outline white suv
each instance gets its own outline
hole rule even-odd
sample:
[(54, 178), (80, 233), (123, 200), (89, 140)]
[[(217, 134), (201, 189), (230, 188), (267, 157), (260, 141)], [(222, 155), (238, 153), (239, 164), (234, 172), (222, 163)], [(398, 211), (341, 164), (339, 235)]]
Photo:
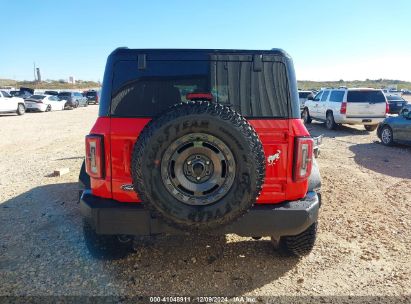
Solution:
[(373, 131), (377, 128), (378, 124), (384, 120), (389, 109), (386, 98), (382, 90), (366, 88), (357, 88), (353, 89), (322, 89), (314, 98), (310, 98), (305, 102), (305, 106), (302, 113), (302, 117), (305, 123), (311, 123), (312, 118), (313, 119), (325, 122), (328, 129), (335, 129), (338, 124), (358, 124), (363, 125), (367, 131)]
[(10, 94), (5, 91), (0, 91), (0, 113), (16, 113), (19, 115), (23, 115), (25, 112), (26, 107), (23, 99), (21, 98), (11, 96)]

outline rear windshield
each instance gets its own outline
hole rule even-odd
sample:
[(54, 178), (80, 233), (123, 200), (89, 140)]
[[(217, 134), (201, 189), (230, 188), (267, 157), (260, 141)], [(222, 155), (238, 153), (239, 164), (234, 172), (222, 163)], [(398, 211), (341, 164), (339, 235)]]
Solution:
[(299, 92), (299, 98), (306, 98), (310, 95), (314, 95), (310, 92)]
[(44, 98), (47, 96), (41, 95), (32, 95), (30, 98), (30, 99), (34, 99), (39, 100)]
[(403, 101), (403, 99), (397, 96), (386, 96), (387, 100), (390, 101)]
[(112, 116), (131, 117), (154, 117), (174, 104), (187, 101), (187, 94), (194, 93), (205, 93), (212, 96), (213, 102), (226, 104), (247, 117), (288, 117), (289, 93), (286, 68), (282, 62), (268, 61), (262, 63), (261, 71), (255, 73), (252, 61), (165, 61), (147, 61), (147, 68), (138, 70), (137, 62), (121, 61), (115, 65), (111, 109)]
[(61, 92), (57, 95), (60, 96), (71, 96), (71, 92)]
[(380, 91), (376, 90), (368, 90), (370, 91), (364, 90), (360, 90), (362, 91), (348, 91), (347, 98), (347, 102), (366, 102), (381, 103), (385, 103), (385, 98), (384, 94)]
[(91, 96), (89, 97), (95, 97), (97, 94), (97, 92), (87, 92), (86, 95), (87, 97)]

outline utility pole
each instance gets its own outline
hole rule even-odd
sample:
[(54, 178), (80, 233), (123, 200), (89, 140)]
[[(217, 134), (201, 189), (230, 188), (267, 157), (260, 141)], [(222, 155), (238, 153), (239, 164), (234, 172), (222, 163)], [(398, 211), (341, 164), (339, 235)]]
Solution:
[(36, 68), (34, 60), (33, 63), (33, 68), (34, 78), (34, 82), (36, 82)]

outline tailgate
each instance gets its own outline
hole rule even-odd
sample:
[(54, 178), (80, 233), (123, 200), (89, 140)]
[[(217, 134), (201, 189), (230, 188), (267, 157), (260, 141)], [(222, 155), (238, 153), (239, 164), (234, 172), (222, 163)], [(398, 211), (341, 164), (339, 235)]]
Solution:
[(381, 118), (385, 117), (386, 111), (386, 100), (384, 95), (381, 91), (377, 90), (356, 90), (354, 91), (349, 91), (347, 95), (347, 108), (346, 112), (347, 118), (353, 117), (360, 118)]

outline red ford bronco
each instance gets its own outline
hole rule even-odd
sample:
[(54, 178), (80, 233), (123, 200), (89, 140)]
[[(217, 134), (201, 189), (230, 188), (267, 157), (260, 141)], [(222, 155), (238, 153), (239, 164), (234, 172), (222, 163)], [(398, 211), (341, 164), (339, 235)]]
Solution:
[(85, 238), (88, 243), (108, 250), (110, 244), (116, 250), (129, 245), (135, 237), (188, 232), (222, 234), (232, 233), (253, 237), (270, 236), (275, 243), (293, 255), (303, 255), (309, 253), (315, 242), (320, 199), (320, 177), (313, 153), (313, 140), (300, 119), (299, 100), (293, 64), (289, 55), (280, 49), (266, 50), (204, 50), (138, 49), (118, 48), (108, 57), (104, 77), (97, 120), (86, 140), (86, 158), (80, 173), (80, 201), (81, 211), (85, 218), (84, 225)]

